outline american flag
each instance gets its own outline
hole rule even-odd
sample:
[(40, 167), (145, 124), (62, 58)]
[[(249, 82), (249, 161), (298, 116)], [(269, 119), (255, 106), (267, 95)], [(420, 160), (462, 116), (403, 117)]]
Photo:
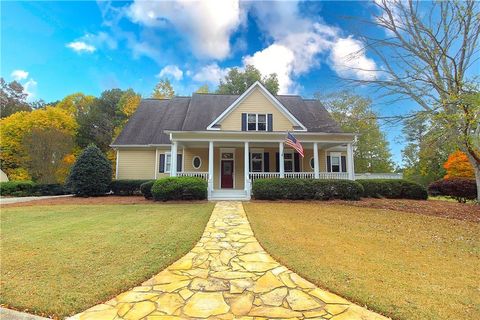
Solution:
[(291, 133), (287, 132), (287, 136), (285, 142), (285, 143), (295, 149), (302, 157), (303, 158), (304, 156), (304, 152), (303, 147), (301, 144)]

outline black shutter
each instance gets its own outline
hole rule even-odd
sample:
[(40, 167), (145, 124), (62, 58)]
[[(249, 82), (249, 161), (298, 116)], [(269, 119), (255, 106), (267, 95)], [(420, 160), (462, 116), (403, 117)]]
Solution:
[(182, 154), (177, 154), (177, 172), (182, 172)]
[(268, 126), (267, 130), (269, 131), (273, 131), (273, 114), (267, 114), (267, 118)]
[(165, 154), (160, 154), (159, 159), (159, 171), (160, 173), (164, 173), (165, 161)]
[(341, 156), (341, 165), (342, 167), (340, 171), (343, 172), (347, 172), (346, 167), (346, 158), (345, 156)]
[(330, 156), (327, 156), (327, 172), (331, 172), (331, 160)]
[(249, 151), (249, 158), (248, 158), (249, 160), (248, 164), (249, 172), (253, 171), (252, 170), (251, 165), (251, 154)]
[(247, 131), (247, 115), (246, 113), (242, 113), (241, 118), (241, 125), (242, 131)]
[(264, 156), (263, 160), (264, 166), (264, 172), (270, 172), (269, 167), (269, 153), (267, 152), (265, 152), (263, 156)]
[(300, 157), (299, 153), (296, 153), (295, 151), (294, 156), (294, 172), (300, 172)]
[(275, 159), (276, 163), (275, 161), (276, 165), (276, 172), (279, 172), (279, 152), (276, 152)]

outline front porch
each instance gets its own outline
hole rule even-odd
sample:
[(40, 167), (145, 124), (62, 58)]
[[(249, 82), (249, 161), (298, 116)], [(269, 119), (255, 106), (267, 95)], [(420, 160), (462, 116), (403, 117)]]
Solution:
[(354, 179), (353, 152), (352, 142), (324, 140), (325, 141), (302, 142), (305, 156), (302, 158), (295, 150), (285, 147), (283, 141), (228, 141), (216, 140), (208, 141), (192, 141), (179, 139), (172, 142), (170, 153), (182, 156), (170, 157), (169, 176), (190, 176), (204, 178), (208, 183), (208, 198), (212, 200), (225, 200), (229, 199), (242, 200), (250, 200), (252, 183), (257, 179), (272, 178), (319, 179)]

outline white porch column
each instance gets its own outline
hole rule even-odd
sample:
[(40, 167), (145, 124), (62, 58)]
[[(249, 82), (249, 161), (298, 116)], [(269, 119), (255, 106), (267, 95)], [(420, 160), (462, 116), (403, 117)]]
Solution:
[(247, 195), (251, 194), (250, 193), (250, 188), (251, 188), (250, 184), (249, 169), (250, 171), (249, 160), (250, 162), (249, 155), (249, 142), (244, 142), (244, 189)]
[(316, 141), (313, 145), (314, 161), (314, 177), (315, 179), (319, 179), (319, 165), (318, 148), (318, 144)]
[(210, 199), (213, 190), (214, 168), (214, 145), (213, 141), (209, 141), (209, 148), (208, 167), (208, 196)]
[(170, 176), (174, 177), (177, 176), (177, 155), (178, 143), (175, 141), (173, 141), (171, 147), (171, 165)]
[(353, 147), (352, 143), (348, 143), (347, 146), (347, 167), (348, 179), (351, 180), (355, 180), (354, 167)]
[(119, 149), (116, 149), (116, 164), (115, 179), (118, 179), (119, 163)]
[(280, 178), (284, 178), (284, 147), (283, 142), (279, 142), (279, 162)]
[(154, 178), (157, 179), (159, 170), (159, 151), (160, 150), (156, 149), (155, 156), (155, 169)]

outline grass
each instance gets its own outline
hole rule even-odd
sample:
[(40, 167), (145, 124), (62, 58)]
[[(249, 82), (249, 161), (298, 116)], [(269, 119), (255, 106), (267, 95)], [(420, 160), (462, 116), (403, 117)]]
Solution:
[(320, 286), (376, 311), (396, 319), (480, 319), (479, 271), (480, 261), (480, 225), (475, 223), (395, 211), (314, 203), (292, 203), (252, 202), (244, 205), (256, 237), (268, 252), (278, 260), (306, 278)]
[(62, 317), (82, 311), (91, 306), (104, 301), (127, 289), (139, 284), (166, 267), (191, 249), (201, 236), (214, 205), (207, 203), (190, 204), (104, 205), (37, 206), (31, 207), (2, 208), (1, 217), (1, 246), (2, 254), (0, 303), (13, 308), (49, 316)]

